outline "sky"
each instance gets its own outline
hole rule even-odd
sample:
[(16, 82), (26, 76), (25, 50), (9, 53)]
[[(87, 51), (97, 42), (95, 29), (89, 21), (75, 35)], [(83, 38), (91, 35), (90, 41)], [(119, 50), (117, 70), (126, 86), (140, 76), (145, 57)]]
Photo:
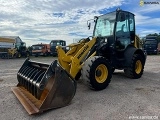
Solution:
[(160, 33), (160, 0), (142, 0), (145, 2), (159, 2), (159, 4), (145, 4), (142, 6), (140, 6), (140, 0), (0, 0), (0, 36), (18, 36), (29, 46), (40, 43), (47, 43), (49, 44), (51, 40), (58, 40), (56, 39), (66, 40), (68, 45), (82, 38), (87, 38), (88, 36), (92, 36), (92, 30), (88, 30), (87, 24), (87, 20), (93, 19), (95, 15), (98, 16), (109, 12), (114, 11), (118, 8), (123, 9), (121, 10), (129, 11), (135, 14), (136, 30), (136, 34), (142, 37), (148, 34), (156, 33)]

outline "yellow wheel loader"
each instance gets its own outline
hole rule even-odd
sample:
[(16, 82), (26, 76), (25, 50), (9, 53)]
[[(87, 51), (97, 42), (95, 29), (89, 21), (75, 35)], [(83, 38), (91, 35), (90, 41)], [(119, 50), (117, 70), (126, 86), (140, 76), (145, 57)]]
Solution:
[[(135, 23), (134, 14), (129, 12), (120, 10), (116, 10), (116, 11), (100, 16), (94, 18), (95, 25), (92, 37), (80, 40), (78, 43), (74, 43), (69, 45), (70, 50), (66, 53), (61, 46), (56, 46), (58, 56), (58, 60), (53, 61), (50, 65), (33, 61), (28, 58), (24, 63), (20, 69), (17, 74), (18, 84), (17, 86), (12, 88), (13, 91), (19, 100), (25, 108), (29, 114), (33, 114), (42, 112), (49, 109), (57, 108), (65, 106), (69, 104), (74, 96), (76, 91), (76, 81), (81, 77), (85, 84), (91, 88), (95, 90), (100, 90), (104, 89), (109, 85), (114, 69), (119, 69), (124, 70), (124, 72), (128, 77), (136, 79), (142, 76), (146, 59), (146, 54), (139, 47), (140, 39), (135, 34)], [(90, 28), (91, 24), (88, 21), (88, 27)]]

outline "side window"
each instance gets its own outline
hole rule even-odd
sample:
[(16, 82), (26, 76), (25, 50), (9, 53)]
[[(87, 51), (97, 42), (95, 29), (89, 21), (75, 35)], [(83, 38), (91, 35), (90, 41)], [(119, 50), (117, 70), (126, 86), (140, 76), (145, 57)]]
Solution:
[(63, 46), (66, 46), (64, 40), (63, 42)]
[(63, 46), (63, 42), (61, 40), (60, 45)]
[[(116, 32), (129, 32), (128, 19), (128, 14), (123, 13), (122, 14), (120, 14), (119, 15), (117, 25)], [(122, 17), (121, 15), (123, 14), (125, 16), (123, 16), (125, 18), (122, 18)]]
[(61, 46), (65, 46), (65, 42), (63, 41), (61, 41), (60, 44)]
[(130, 35), (132, 43), (134, 42), (135, 36), (135, 28), (134, 15), (133, 14), (129, 14), (129, 21), (130, 31)]
[(134, 31), (134, 17), (131, 13), (129, 16), (130, 31)]

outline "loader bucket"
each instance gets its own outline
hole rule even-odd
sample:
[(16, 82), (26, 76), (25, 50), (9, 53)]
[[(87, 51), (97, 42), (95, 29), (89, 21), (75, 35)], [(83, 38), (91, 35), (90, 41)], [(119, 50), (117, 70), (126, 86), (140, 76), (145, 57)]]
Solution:
[(53, 61), (50, 65), (33, 61), (32, 61), (28, 58), (27, 58), (20, 69), (17, 74), (18, 84), (17, 86), (12, 88), (12, 90), (21, 103), (29, 114), (33, 114), (42, 112), (49, 109), (57, 108), (65, 106), (69, 104), (74, 96), (76, 91), (76, 83), (74, 79), (59, 65), (58, 65), (57, 61)]

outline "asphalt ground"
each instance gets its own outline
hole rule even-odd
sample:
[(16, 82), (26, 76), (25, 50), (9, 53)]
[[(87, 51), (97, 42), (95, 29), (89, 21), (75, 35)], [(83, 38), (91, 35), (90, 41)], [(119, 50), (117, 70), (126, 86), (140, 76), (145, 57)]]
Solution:
[[(33, 115), (29, 115), (20, 103), (11, 90), (11, 87), (16, 86), (18, 82), (16, 74), (26, 58), (14, 59), (0, 59), (0, 119), (3, 120), (117, 120), (140, 119), (160, 119), (160, 55), (151, 55), (147, 57), (147, 59), (143, 76), (139, 79), (133, 79), (127, 78), (121, 70), (116, 70), (113, 75), (110, 85), (105, 89), (101, 91), (95, 91), (90, 89), (86, 86), (80, 81), (78, 83), (77, 90), (76, 94), (72, 100), (72, 102), (67, 106), (62, 108), (54, 109), (47, 111), (41, 114)], [(49, 64), (56, 58), (52, 57), (31, 57), (32, 60), (37, 61), (44, 62)]]

